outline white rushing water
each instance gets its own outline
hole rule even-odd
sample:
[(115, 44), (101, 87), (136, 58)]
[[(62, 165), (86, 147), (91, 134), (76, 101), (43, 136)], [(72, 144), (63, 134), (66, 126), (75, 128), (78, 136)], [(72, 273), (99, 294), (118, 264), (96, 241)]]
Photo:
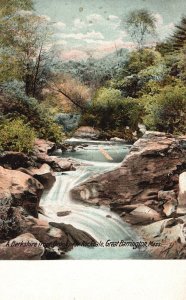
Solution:
[[(127, 224), (115, 213), (110, 211), (108, 207), (98, 207), (81, 202), (75, 201), (71, 198), (70, 192), (72, 188), (86, 180), (92, 176), (118, 167), (119, 163), (111, 162), (105, 162), (105, 157), (101, 154), (104, 162), (100, 162), (100, 154), (97, 148), (91, 146), (90, 146), (73, 153), (67, 154), (65, 155), (80, 159), (84, 153), (85, 158), (89, 157), (92, 150), (91, 160), (85, 162), (90, 164), (89, 165), (80, 167), (75, 171), (56, 173), (56, 181), (53, 187), (49, 191), (45, 191), (40, 202), (40, 206), (43, 207), (45, 215), (41, 215), (40, 218), (45, 219), (50, 222), (54, 222), (70, 224), (91, 234), (102, 245), (97, 247), (76, 247), (67, 254), (66, 259), (113, 259), (136, 258), (143, 258), (147, 257), (146, 251), (135, 249), (131, 246), (111, 247), (108, 241), (117, 242), (126, 241), (140, 241), (140, 240), (132, 228)], [(122, 151), (123, 157), (128, 153), (128, 148), (120, 145), (114, 147), (116, 147), (120, 156)], [(72, 211), (69, 215), (61, 217), (57, 216), (57, 213), (62, 211)], [(113, 154), (113, 146), (107, 145), (107, 150), (109, 154)]]

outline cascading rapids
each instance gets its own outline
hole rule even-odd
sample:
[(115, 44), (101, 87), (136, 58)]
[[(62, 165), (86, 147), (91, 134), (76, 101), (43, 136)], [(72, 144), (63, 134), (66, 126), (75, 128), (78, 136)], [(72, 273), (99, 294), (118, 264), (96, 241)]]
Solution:
[[(81, 160), (84, 158), (86, 159), (86, 166), (81, 166), (75, 171), (56, 173), (56, 181), (54, 185), (49, 191), (45, 191), (40, 202), (40, 206), (43, 207), (45, 214), (39, 217), (49, 221), (70, 224), (91, 234), (102, 246), (90, 248), (91, 247), (76, 247), (66, 255), (66, 259), (114, 259), (137, 258), (144, 258), (148, 257), (146, 251), (137, 249), (130, 243), (133, 241), (139, 242), (140, 238), (136, 234), (133, 229), (120, 218), (117, 214), (110, 211), (109, 208), (104, 206), (98, 207), (81, 202), (74, 201), (71, 197), (70, 190), (75, 186), (81, 183), (94, 175), (108, 171), (118, 167), (118, 156), (121, 160), (128, 152), (128, 147), (122, 144), (116, 145), (108, 144), (103, 146), (110, 155), (115, 158), (112, 162), (108, 162), (104, 156), (99, 152), (98, 143), (97, 145), (90, 143), (87, 147), (72, 153), (66, 153), (65, 156), (72, 157)], [(123, 244), (119, 241), (130, 242), (127, 246), (116, 247), (112, 247), (112, 242), (118, 242), (122, 245)], [(57, 213), (62, 211), (70, 211), (70, 214), (62, 217), (57, 216)]]

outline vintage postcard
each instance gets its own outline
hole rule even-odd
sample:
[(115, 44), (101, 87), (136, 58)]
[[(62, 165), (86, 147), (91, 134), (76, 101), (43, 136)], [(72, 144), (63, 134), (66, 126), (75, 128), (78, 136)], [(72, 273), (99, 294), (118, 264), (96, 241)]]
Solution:
[(149, 259), (186, 259), (186, 3), (182, 0), (117, 0), (113, 1), (109, 0), (0, 0), (0, 194), (0, 260), (38, 260)]

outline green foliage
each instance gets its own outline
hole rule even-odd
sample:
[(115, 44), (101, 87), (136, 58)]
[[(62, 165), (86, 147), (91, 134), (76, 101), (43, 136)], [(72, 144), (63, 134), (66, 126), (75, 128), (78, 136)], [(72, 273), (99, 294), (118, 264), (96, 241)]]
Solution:
[(116, 89), (111, 88), (107, 88), (103, 87), (103, 88), (98, 89), (94, 97), (93, 102), (93, 103), (97, 105), (108, 106), (109, 104), (113, 104), (117, 102), (117, 101), (121, 99), (121, 91), (120, 91)]
[(170, 39), (170, 43), (172, 44), (173, 48), (173, 50), (178, 50), (180, 49), (185, 45), (186, 41), (186, 17), (182, 17), (180, 24), (175, 26), (176, 27), (175, 31), (173, 35)]
[(35, 137), (36, 139), (36, 134), (34, 130), (27, 124), (25, 124), (23, 120), (20, 118), (16, 118), (18, 119), (10, 120), (4, 120), (0, 125), (0, 150), (3, 151), (16, 151), (28, 153), (31, 152), (34, 145)]
[(160, 52), (162, 56), (166, 56), (168, 54), (173, 51), (173, 46), (171, 42), (170, 41), (170, 40), (166, 41), (163, 41), (156, 44), (156, 48), (155, 48), (157, 52), (158, 50), (159, 54)]
[(37, 122), (38, 123), (34, 125), (33, 120), (32, 118), (32, 126), (37, 130), (38, 136), (38, 137), (49, 140), (56, 143), (61, 143), (64, 138), (65, 138), (65, 134), (63, 132), (63, 128), (54, 122), (53, 118), (47, 114), (47, 113), (45, 110), (41, 109), (38, 116)]
[[(156, 50), (144, 48), (149, 37), (155, 36), (156, 26), (155, 16), (145, 9), (131, 11), (121, 26), (127, 26), (127, 30), (133, 40), (137, 45), (139, 49), (129, 53), (123, 49), (118, 50), (114, 53), (98, 60), (90, 57), (85, 61), (80, 62), (74, 61), (66, 62), (61, 64), (53, 58), (47, 47), (50, 42), (50, 33), (47, 19), (33, 13), (33, 0), (1, 0), (0, 16), (1, 22), (0, 29), (1, 33), (0, 40), (1, 45), (0, 54), (0, 84), (4, 95), (0, 102), (0, 109), (6, 120), (0, 123), (0, 148), (4, 149), (31, 152), (32, 142), (35, 136), (59, 143), (64, 137), (63, 129), (55, 123), (53, 116), (56, 111), (60, 112), (61, 107), (65, 101), (70, 101), (81, 109), (80, 103), (84, 103), (81, 124), (95, 127), (103, 131), (103, 137), (116, 136), (133, 140), (132, 131), (138, 130), (138, 125), (143, 119), (148, 128), (167, 132), (176, 133), (185, 131), (186, 89), (183, 85), (186, 81), (185, 47), (186, 25), (186, 19), (182, 18), (181, 22), (176, 28), (173, 38), (156, 46)], [(60, 101), (56, 100), (56, 93), (49, 91), (52, 82), (56, 85), (60, 82), (58, 91), (61, 96)], [(36, 99), (43, 100), (44, 91), (47, 86), (48, 99), (41, 104)], [(91, 92), (89, 93), (86, 86), (90, 87)], [(64, 77), (64, 81), (56, 79)], [(94, 94), (91, 104), (90, 102), (93, 94)], [(60, 106), (55, 102), (61, 102)]]
[[(90, 123), (92, 123), (91, 127), (92, 126), (106, 130), (114, 129), (123, 128), (127, 126), (135, 130), (139, 121), (141, 120), (142, 112), (142, 106), (139, 101), (132, 98), (122, 98), (121, 91), (111, 88), (100, 88), (97, 92), (93, 100), (93, 103), (89, 110)], [(84, 118), (85, 120), (85, 115)]]
[[(177, 62), (176, 66), (178, 71), (179, 76), (184, 83), (186, 82), (186, 44), (180, 49), (179, 54), (179, 61), (177, 57), (177, 59), (176, 63)], [(175, 57), (176, 56), (178, 57), (178, 54), (177, 52), (177, 56), (175, 53)]]
[[(52, 68), (54, 64), (54, 57), (52, 50), (47, 52), (46, 48), (50, 42), (50, 33), (47, 19), (43, 16), (38, 16), (32, 11), (24, 10), (24, 1), (12, 0), (9, 2), (17, 2), (15, 11), (11, 14), (7, 11), (5, 16), (0, 14), (0, 33), (1, 31), (0, 40), (1, 47), (0, 54), (0, 59), (2, 63), (0, 69), (0, 83), (2, 83), (15, 79), (25, 82), (25, 91), (27, 95), (41, 99), (42, 89), (46, 86), (46, 82), (51, 73)], [(29, 0), (25, 1), (25, 9), (29, 4)], [(11, 4), (9, 8), (13, 7)]]
[(157, 51), (151, 49), (145, 48), (147, 49), (143, 49), (140, 51), (133, 51), (129, 54), (129, 58), (127, 64), (127, 70), (129, 74), (137, 74), (141, 71), (151, 66), (161, 63), (161, 54)]
[(123, 75), (121, 72), (120, 76), (113, 79), (108, 83), (111, 88), (117, 89), (121, 91), (122, 97), (128, 97), (137, 98), (141, 96), (141, 92), (146, 84), (151, 80), (158, 81), (162, 80), (163, 76), (165, 76), (166, 69), (164, 61), (161, 56), (160, 53), (151, 49), (143, 49), (139, 51), (134, 51), (130, 53), (124, 69), (123, 70)]
[(25, 95), (24, 91), (22, 91), (20, 86), (13, 88), (13, 82), (12, 85), (12, 91), (8, 84), (7, 91), (5, 88), (6, 96), (2, 97), (1, 104), (1, 110), (3, 114), (6, 118), (16, 119), (18, 117), (22, 118), (27, 123), (29, 122), (30, 126), (35, 129), (38, 137), (50, 140), (54, 142), (61, 142), (64, 137), (63, 130), (62, 126), (57, 125), (53, 119), (53, 117), (48, 109), (47, 109), (35, 99), (29, 97)]
[(82, 115), (81, 124), (83, 125), (92, 126), (104, 131), (113, 132), (125, 132), (127, 126), (132, 130), (138, 130), (138, 123), (142, 120), (143, 112), (143, 107), (141, 103), (136, 99), (129, 98), (125, 99), (120, 98), (116, 101), (110, 101), (103, 105), (99, 102), (96, 102), (91, 105), (86, 113)]
[(123, 69), (126, 63), (128, 50), (124, 49), (119, 49), (113, 53), (99, 59), (89, 58), (85, 61), (69, 61), (58, 65), (63, 73), (70, 74), (73, 78), (77, 79), (82, 83), (92, 88), (92, 89), (96, 89), (100, 87), (105, 85), (105, 83), (113, 77), (117, 76)]
[(140, 82), (140, 79), (138, 75), (134, 74), (134, 75), (124, 77), (123, 79), (117, 80), (118, 79), (110, 81), (110, 85), (111, 87), (116, 89), (120, 91), (123, 97), (128, 97), (137, 98), (138, 96), (138, 92), (141, 90), (142, 86), (142, 82)]
[(144, 118), (145, 125), (150, 129), (153, 130), (163, 131), (171, 133), (185, 133), (186, 127), (186, 87), (177, 85), (175, 86), (167, 86), (154, 95), (152, 96), (146, 95), (141, 99), (144, 104), (146, 112), (146, 116)]

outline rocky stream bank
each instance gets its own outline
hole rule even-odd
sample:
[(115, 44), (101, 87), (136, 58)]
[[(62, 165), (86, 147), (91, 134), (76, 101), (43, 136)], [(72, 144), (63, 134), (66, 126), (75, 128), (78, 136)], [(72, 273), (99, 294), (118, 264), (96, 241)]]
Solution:
[[(107, 206), (113, 211), (120, 215), (124, 222), (128, 223), (142, 239), (148, 243), (148, 251), (152, 258), (186, 258), (186, 140), (186, 136), (175, 137), (169, 134), (157, 132), (146, 132), (143, 137), (136, 141), (123, 161), (114, 170), (94, 176), (70, 190), (74, 200), (86, 202), (88, 205)], [(40, 199), (44, 189), (50, 189), (56, 180), (54, 172), (74, 171), (81, 164), (76, 161), (68, 158), (63, 158), (51, 155), (56, 149), (56, 144), (42, 140), (36, 140), (34, 151), (28, 156), (22, 153), (8, 152), (1, 154), (0, 159), (0, 259), (53, 259), (62, 257), (75, 246), (97, 242), (91, 235), (68, 224), (51, 222), (44, 220), (38, 219), (38, 214), (43, 213), (40, 207)]]
[(35, 144), (34, 151), (30, 156), (17, 152), (6, 152), (0, 155), (0, 259), (6, 259), (10, 260), (17, 259), (50, 259), (59, 258), (74, 247), (83, 243), (90, 243), (96, 241), (89, 234), (70, 225), (51, 223), (38, 219), (38, 213), (41, 212), (39, 205), (40, 198), (44, 189), (49, 189), (54, 183), (56, 179), (54, 172), (59, 172), (75, 170), (78, 164), (70, 159), (65, 159), (50, 155), (55, 149), (55, 144), (38, 139)]
[[(149, 243), (152, 241), (148, 249), (152, 257), (157, 258), (186, 258), (186, 235), (185, 231), (186, 221), (186, 136), (178, 137), (163, 133), (157, 132), (146, 132), (142, 138), (135, 142), (128, 154), (118, 168), (100, 175), (93, 177), (82, 184), (74, 188), (71, 192), (73, 199), (80, 200), (95, 205), (108, 205), (110, 209), (118, 213), (124, 221), (130, 224), (143, 239)], [(158, 247), (153, 247), (155, 243)]]

